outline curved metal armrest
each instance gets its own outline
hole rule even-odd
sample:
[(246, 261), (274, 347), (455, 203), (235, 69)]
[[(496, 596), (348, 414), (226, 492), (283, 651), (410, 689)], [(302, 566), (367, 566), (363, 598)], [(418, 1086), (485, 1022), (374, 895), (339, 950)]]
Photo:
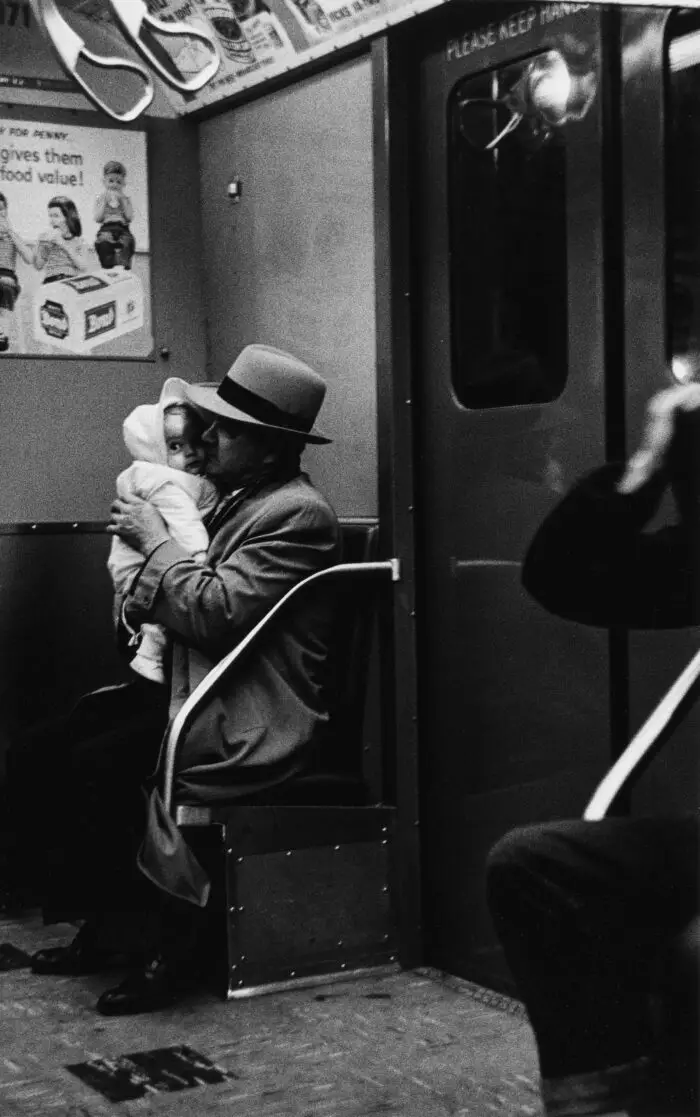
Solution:
[(400, 577), (400, 564), (398, 559), (394, 558), (382, 561), (339, 564), (311, 575), (291, 588), (246, 635), (243, 640), (212, 669), (190, 695), (174, 719), (166, 737), (163, 800), (166, 811), (171, 811), (175, 762), (180, 742), (193, 719), (215, 686), (230, 673), (244, 654), (265, 630), (290, 600), (300, 595), (310, 586), (322, 581), (339, 580), (347, 581), (361, 577), (384, 577), (388, 575), (391, 581), (398, 581)]
[(642, 772), (644, 759), (649, 759), (655, 746), (659, 745), (661, 736), (700, 676), (700, 651), (698, 651), (662, 699), (639, 731), (597, 787), (584, 812), (583, 819), (593, 821), (604, 818), (621, 791)]

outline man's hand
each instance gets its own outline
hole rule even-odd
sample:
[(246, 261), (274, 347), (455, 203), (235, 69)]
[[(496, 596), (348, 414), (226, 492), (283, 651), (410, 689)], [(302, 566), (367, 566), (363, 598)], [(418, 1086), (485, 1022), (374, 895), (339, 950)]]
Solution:
[(688, 384), (663, 390), (652, 397), (647, 406), (647, 420), (641, 444), (637, 451), (629, 460), (624, 474), (617, 487), (618, 491), (623, 494), (630, 494), (642, 487), (662, 466), (674, 434), (677, 412), (682, 411), (692, 411), (700, 408), (700, 384)]
[(166, 523), (157, 508), (151, 503), (134, 496), (130, 496), (123, 499), (117, 498), (111, 507), (110, 521), (107, 527), (107, 531), (118, 536), (135, 549), (147, 556), (158, 546), (170, 538)]

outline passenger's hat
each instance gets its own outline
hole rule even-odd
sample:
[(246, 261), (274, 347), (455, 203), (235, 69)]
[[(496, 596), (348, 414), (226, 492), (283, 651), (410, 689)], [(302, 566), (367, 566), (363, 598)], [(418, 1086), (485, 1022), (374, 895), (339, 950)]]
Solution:
[(287, 352), (266, 345), (252, 344), (243, 349), (221, 382), (189, 385), (187, 389), (188, 398), (197, 407), (222, 418), (248, 424), (257, 425), (301, 436), (307, 442), (320, 444), (332, 441), (315, 429), (314, 423), (326, 394), (326, 382), (307, 365)]

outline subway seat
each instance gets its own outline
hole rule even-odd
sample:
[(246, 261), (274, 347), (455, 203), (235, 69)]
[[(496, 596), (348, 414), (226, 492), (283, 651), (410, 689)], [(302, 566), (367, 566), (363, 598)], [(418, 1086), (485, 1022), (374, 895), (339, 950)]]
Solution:
[[(341, 564), (363, 564), (364, 570), (348, 572), (335, 596), (336, 612), (331, 662), (333, 704), (328, 731), (309, 768), (272, 788), (209, 806), (166, 800), (174, 819), (211, 875), (213, 916), (226, 931), (225, 962), (217, 974), (217, 984), (228, 997), (242, 997), (396, 967), (396, 939), (391, 890), (391, 849), (396, 808), (383, 802), (382, 736), (375, 723), (367, 733), (368, 684), (377, 665), (378, 605), (389, 597), (389, 570), (378, 570), (376, 579), (365, 564), (377, 562), (378, 525), (374, 521), (347, 521), (341, 524)], [(255, 637), (246, 654), (255, 653)]]

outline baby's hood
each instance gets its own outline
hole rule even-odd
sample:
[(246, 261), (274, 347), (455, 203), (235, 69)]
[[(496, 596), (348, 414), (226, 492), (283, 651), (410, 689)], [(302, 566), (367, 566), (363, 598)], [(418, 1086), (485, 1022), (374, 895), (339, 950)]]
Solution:
[(187, 401), (187, 383), (182, 379), (174, 377), (165, 380), (158, 403), (138, 405), (123, 422), (123, 434), (126, 447), (134, 459), (163, 465), (167, 464), (167, 458), (164, 434), (164, 410), (170, 404)]

